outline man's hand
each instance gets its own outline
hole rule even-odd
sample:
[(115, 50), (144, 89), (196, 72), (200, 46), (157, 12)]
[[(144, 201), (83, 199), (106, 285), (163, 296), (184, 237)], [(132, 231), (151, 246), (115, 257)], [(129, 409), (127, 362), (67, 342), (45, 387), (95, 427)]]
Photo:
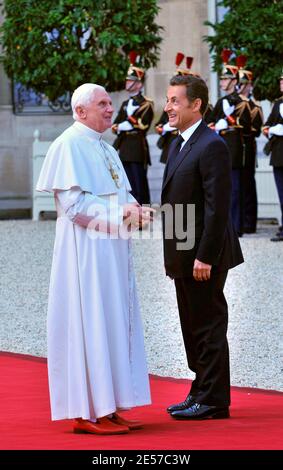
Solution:
[(262, 131), (264, 135), (264, 136), (268, 138), (269, 136), (269, 127), (264, 127), (262, 130)]
[(115, 134), (117, 134), (118, 128), (118, 124), (113, 124), (111, 128), (112, 132)]
[(153, 215), (156, 211), (152, 208), (140, 206), (138, 203), (134, 203), (130, 204), (125, 204), (123, 207), (123, 216), (124, 222), (130, 227), (136, 227), (134, 228), (142, 227), (146, 225), (153, 220)]
[(202, 262), (196, 259), (195, 259), (193, 271), (193, 276), (196, 281), (205, 281), (210, 279), (211, 271), (212, 266), (208, 264)]

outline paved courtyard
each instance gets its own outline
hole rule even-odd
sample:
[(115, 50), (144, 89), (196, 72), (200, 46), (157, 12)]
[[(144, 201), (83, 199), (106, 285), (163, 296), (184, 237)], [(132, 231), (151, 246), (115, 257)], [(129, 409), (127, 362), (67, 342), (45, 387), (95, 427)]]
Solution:
[[(276, 226), (260, 225), (258, 234), (244, 236), (241, 241), (246, 262), (230, 272), (226, 287), (226, 296), (230, 308), (229, 337), (231, 362), (231, 373), (232, 385), (256, 387), (283, 391), (282, 350), (283, 262), (283, 243), (272, 243), (268, 240), (276, 230)], [(37, 222), (26, 220), (10, 221), (0, 221), (0, 235), (1, 239), (0, 252), (0, 350), (17, 352), (41, 356), (46, 356), (46, 316), (49, 279), (55, 228), (55, 222), (50, 220)], [(153, 374), (177, 377), (194, 377), (187, 370), (177, 311), (173, 282), (164, 275), (161, 239), (136, 239), (132, 242), (134, 246), (134, 261), (144, 327), (149, 370)]]

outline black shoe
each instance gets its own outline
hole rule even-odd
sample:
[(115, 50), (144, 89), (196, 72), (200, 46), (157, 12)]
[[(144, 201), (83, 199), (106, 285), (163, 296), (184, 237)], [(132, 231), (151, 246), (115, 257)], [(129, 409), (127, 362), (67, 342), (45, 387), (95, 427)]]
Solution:
[(244, 228), (243, 231), (245, 234), (252, 234), (256, 233), (256, 229), (250, 228)]
[(276, 236), (270, 239), (272, 242), (276, 242), (283, 241), (283, 233), (279, 233), (278, 236), (276, 233)]
[(194, 398), (189, 394), (183, 402), (176, 404), (174, 404), (170, 406), (167, 408), (167, 412), (170, 413), (181, 410), (183, 410), (189, 407), (193, 404), (194, 400)]
[(229, 411), (229, 407), (210, 406), (202, 404), (197, 403), (193, 403), (190, 407), (182, 410), (172, 412), (171, 415), (173, 418), (183, 420), (193, 420), (214, 419), (225, 419), (230, 417)]

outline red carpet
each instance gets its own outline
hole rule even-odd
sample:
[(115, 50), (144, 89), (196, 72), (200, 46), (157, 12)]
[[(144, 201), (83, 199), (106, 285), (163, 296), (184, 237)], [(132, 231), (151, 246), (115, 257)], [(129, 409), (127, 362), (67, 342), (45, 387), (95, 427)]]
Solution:
[(120, 436), (73, 435), (71, 421), (50, 422), (46, 359), (8, 353), (0, 353), (0, 375), (1, 379), (0, 396), (0, 449), (12, 450), (21, 449), (63, 449), (118, 450), (131, 449), (140, 450), (167, 449), (207, 450), (222, 449), (234, 450), (243, 449), (266, 450), (283, 449), (283, 393), (272, 391), (232, 387), (231, 419), (194, 422), (174, 421), (165, 411), (166, 406), (182, 399), (187, 395), (188, 381), (151, 376), (151, 385), (153, 405), (131, 411), (125, 416), (142, 418), (145, 424), (144, 429)]

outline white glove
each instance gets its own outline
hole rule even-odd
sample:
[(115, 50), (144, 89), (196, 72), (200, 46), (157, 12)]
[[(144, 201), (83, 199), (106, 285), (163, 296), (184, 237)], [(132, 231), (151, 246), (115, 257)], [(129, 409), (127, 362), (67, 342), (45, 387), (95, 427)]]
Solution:
[(139, 105), (133, 105), (133, 100), (131, 97), (128, 102), (126, 110), (128, 117), (133, 115), (135, 111), (139, 108)]
[(281, 116), (283, 119), (283, 103), (280, 103), (279, 110)]
[(176, 128), (175, 127), (171, 127), (168, 121), (166, 124), (164, 124), (162, 132), (162, 136), (163, 135), (167, 132), (170, 132), (176, 130)]
[(223, 109), (224, 113), (226, 116), (230, 116), (234, 111), (235, 110), (235, 106), (234, 105), (230, 105), (227, 99), (224, 99), (223, 102)]
[(283, 136), (283, 124), (278, 124), (274, 126), (271, 126), (269, 129), (269, 136), (274, 135), (279, 136)]
[(218, 120), (215, 124), (215, 131), (219, 132), (220, 131), (228, 128), (228, 124), (226, 120), (222, 118), (223, 119)]
[(129, 121), (123, 121), (122, 123), (118, 124), (117, 132), (120, 133), (118, 132), (125, 131), (129, 131), (133, 129), (133, 127)]

